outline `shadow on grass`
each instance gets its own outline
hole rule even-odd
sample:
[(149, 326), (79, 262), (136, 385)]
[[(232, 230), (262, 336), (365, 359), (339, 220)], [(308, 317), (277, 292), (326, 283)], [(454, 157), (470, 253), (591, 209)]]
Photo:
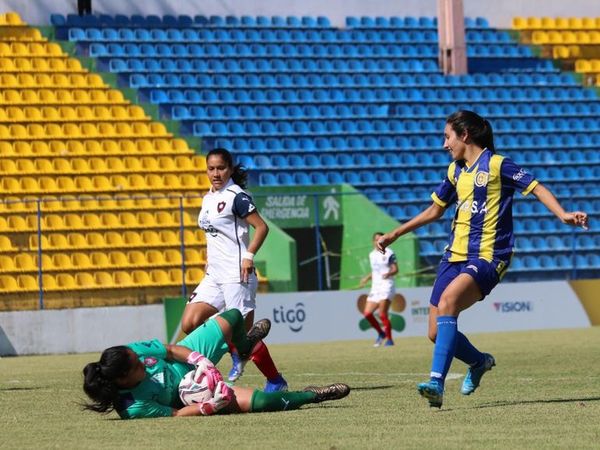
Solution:
[(41, 387), (8, 387), (6, 388), (0, 388), (0, 391), (4, 392), (15, 391), (29, 391), (34, 390), (45, 389)]
[(365, 391), (380, 390), (396, 388), (398, 386), (394, 385), (380, 385), (378, 386), (371, 386), (355, 387), (351, 387), (351, 392), (354, 391)]
[(473, 409), (492, 408), (497, 407), (512, 406), (534, 404), (568, 403), (579, 402), (593, 402), (600, 401), (600, 397), (580, 397), (582, 398), (560, 399), (552, 399), (530, 400), (508, 401), (498, 401), (496, 402), (483, 404), (478, 406), (474, 406)]

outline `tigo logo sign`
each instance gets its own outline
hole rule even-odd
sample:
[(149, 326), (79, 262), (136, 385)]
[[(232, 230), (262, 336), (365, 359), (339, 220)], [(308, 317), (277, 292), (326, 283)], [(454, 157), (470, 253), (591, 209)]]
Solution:
[(304, 304), (300, 302), (295, 304), (295, 308), (285, 309), (284, 306), (280, 306), (277, 308), (273, 308), (273, 321), (276, 323), (283, 323), (288, 325), (289, 329), (293, 332), (299, 332), (302, 330), (303, 324), (306, 319), (306, 313), (304, 309)]

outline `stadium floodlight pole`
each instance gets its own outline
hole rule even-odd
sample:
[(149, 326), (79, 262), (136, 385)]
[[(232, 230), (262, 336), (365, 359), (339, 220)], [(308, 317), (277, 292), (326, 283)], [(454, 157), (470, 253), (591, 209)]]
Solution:
[(463, 0), (438, 0), (438, 26), (439, 48), (439, 64), (445, 75), (459, 75), (467, 73), (467, 65), (465, 35), (464, 15)]

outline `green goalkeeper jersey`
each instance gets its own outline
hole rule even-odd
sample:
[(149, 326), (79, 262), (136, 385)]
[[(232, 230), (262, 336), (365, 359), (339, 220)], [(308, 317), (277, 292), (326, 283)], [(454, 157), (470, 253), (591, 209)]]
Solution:
[(179, 398), (178, 391), (179, 383), (186, 373), (193, 369), (193, 365), (174, 361), (166, 360), (167, 352), (166, 347), (159, 341), (155, 339), (148, 341), (141, 341), (126, 345), (137, 354), (141, 362), (145, 365), (146, 375), (143, 381), (131, 389), (124, 389), (119, 391), (119, 399), (115, 408), (121, 418), (127, 419), (171, 416), (173, 408), (180, 408), (182, 405)]

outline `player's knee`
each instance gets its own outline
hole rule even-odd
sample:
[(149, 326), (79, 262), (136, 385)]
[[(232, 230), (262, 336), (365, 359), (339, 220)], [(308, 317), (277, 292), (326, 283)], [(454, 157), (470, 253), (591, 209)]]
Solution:
[(440, 298), (438, 306), (438, 311), (440, 315), (454, 315), (456, 312), (456, 308), (458, 297), (452, 294), (448, 294), (444, 293)]
[(188, 334), (192, 332), (195, 327), (193, 327), (191, 321), (188, 320), (184, 318), (182, 318), (181, 324), (181, 328), (184, 333)]

